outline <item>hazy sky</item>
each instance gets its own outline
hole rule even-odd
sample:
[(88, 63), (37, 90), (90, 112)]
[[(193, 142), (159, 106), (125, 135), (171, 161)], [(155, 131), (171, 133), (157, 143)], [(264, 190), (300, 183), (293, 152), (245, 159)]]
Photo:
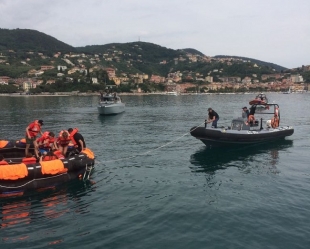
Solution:
[(209, 56), (222, 55), (228, 55), (243, 56), (277, 64), (289, 68), (299, 67), (303, 65), (310, 65), (310, 0), (304, 0), (0, 0), (0, 28), (14, 29), (21, 28), (38, 30), (72, 46), (101, 45), (111, 43), (121, 43), (132, 42), (140, 40), (173, 49), (194, 48)]

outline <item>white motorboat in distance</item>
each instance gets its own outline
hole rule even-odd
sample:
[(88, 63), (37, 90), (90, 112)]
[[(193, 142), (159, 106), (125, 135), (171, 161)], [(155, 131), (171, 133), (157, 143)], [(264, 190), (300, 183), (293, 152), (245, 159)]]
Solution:
[(166, 95), (172, 95), (176, 96), (179, 94), (175, 91), (169, 91), (171, 92), (166, 92)]
[(107, 95), (101, 97), (97, 108), (100, 115), (113, 115), (121, 113), (125, 111), (125, 104), (122, 102), (120, 97), (116, 95)]

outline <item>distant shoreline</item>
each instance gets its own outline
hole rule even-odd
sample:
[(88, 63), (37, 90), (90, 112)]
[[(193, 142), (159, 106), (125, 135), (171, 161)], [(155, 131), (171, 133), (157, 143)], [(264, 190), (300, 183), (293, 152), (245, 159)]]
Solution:
[[(35, 94), (31, 95), (21, 94), (4, 94), (0, 93), (0, 98), (1, 96), (12, 97), (55, 97), (76, 96), (98, 96), (101, 94), (97, 93), (61, 93), (49, 94), (43, 93), (45, 94)], [(247, 92), (245, 93), (180, 93), (177, 95), (242, 95), (247, 94), (245, 95), (253, 94), (257, 94), (261, 92)], [(157, 95), (172, 96), (164, 92), (158, 92), (154, 93), (118, 93), (119, 96), (142, 96), (153, 95)], [(266, 94), (270, 93), (274, 93), (283, 94), (283, 92), (263, 92)]]

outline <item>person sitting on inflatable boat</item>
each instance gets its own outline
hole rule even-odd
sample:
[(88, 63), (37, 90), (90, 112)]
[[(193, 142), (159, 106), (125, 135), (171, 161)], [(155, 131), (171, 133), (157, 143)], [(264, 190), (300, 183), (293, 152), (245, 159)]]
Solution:
[(46, 133), (45, 131), (41, 137), (37, 139), (38, 147), (39, 147), (39, 151), (41, 154), (42, 155), (46, 155), (47, 153), (48, 152), (52, 150), (52, 149), (56, 149), (57, 147), (55, 136), (56, 135), (52, 132), (46, 131)]
[(57, 142), (58, 148), (65, 157), (66, 155), (69, 143), (71, 142), (70, 136), (68, 132), (69, 131), (63, 130), (59, 133), (59, 137), (57, 138)]

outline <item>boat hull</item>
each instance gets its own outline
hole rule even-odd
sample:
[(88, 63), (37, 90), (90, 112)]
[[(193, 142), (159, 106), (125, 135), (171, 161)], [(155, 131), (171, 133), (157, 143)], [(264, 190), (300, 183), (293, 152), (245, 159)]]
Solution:
[[(23, 164), (21, 161), (24, 151), (18, 157), (14, 158), (4, 158), (10, 165), (2, 165), (0, 168), (0, 194), (8, 194), (43, 188), (56, 186), (65, 182), (82, 177), (85, 173), (90, 174), (95, 162), (94, 156), (91, 156), (86, 153), (75, 154), (65, 159), (58, 159), (47, 161), (49, 165), (48, 167), (56, 167), (63, 164), (63, 171), (61, 171), (46, 173), (43, 169), (43, 163), (27, 164)], [(13, 179), (7, 176), (8, 170), (11, 171), (10, 167), (12, 167), (12, 171), (15, 172), (16, 168), (14, 167), (24, 167), (27, 172), (24, 177), (20, 176)], [(93, 155), (89, 149), (87, 153), (91, 153)], [(18, 150), (14, 152), (18, 155)]]
[(191, 135), (200, 140), (207, 146), (233, 146), (237, 144), (240, 145), (247, 145), (265, 143), (271, 142), (279, 139), (283, 139), (288, 136), (290, 136), (294, 133), (294, 129), (289, 126), (285, 127), (280, 127), (276, 129), (252, 130), (231, 130), (223, 128), (214, 128), (194, 127), (190, 130)]
[(125, 111), (125, 104), (123, 103), (117, 103), (115, 104), (99, 104), (97, 108), (100, 115), (113, 115), (121, 113)]

